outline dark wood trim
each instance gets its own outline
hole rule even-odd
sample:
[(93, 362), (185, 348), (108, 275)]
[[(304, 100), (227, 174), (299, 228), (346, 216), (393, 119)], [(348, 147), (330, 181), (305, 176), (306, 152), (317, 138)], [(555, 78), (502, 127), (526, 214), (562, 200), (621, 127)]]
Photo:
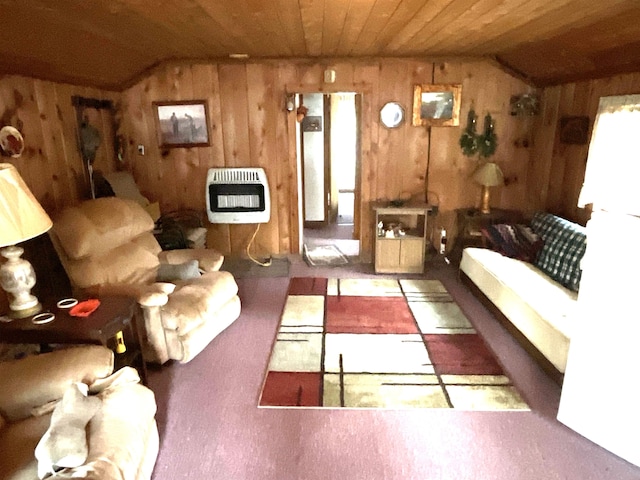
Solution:
[(500, 323), (518, 342), (533, 358), (551, 379), (560, 386), (562, 386), (564, 375), (532, 344), (524, 334), (514, 326), (511, 322), (475, 284), (464, 272), (460, 270), (459, 275), (461, 280), (481, 302), (493, 315)]

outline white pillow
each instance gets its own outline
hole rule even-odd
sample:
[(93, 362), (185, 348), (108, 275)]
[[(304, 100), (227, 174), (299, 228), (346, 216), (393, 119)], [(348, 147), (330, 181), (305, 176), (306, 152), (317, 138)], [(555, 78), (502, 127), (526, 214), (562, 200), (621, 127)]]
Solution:
[(52, 414), (50, 426), (41, 439), (35, 449), (35, 455), (38, 461), (38, 475), (40, 480), (64, 468), (71, 468), (81, 466), (87, 460), (88, 450), (86, 434), (86, 426), (101, 405), (101, 400), (94, 396), (87, 396), (88, 386), (83, 383), (75, 383), (67, 389)]
[(173, 282), (183, 280), (188, 280), (200, 277), (199, 265), (197, 260), (192, 260), (178, 264), (174, 264), (160, 263), (156, 278), (156, 282)]

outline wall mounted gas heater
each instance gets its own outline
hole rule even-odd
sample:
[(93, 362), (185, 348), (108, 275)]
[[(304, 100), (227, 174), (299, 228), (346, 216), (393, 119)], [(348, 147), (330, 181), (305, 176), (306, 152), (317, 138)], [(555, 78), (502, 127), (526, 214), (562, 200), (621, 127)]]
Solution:
[(249, 167), (245, 168), (212, 168), (208, 170), (206, 185), (206, 203), (208, 220), (212, 223), (237, 224), (258, 223), (267, 223), (270, 218), (270, 193), (266, 174), (263, 168)]

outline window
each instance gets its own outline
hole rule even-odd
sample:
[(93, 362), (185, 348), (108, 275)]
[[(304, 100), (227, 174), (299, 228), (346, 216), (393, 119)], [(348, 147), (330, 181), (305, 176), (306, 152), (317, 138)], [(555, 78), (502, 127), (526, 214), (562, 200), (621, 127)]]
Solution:
[(601, 97), (590, 144), (584, 182), (577, 205), (583, 207), (593, 203), (593, 209), (640, 215), (640, 142), (640, 94), (623, 96)]

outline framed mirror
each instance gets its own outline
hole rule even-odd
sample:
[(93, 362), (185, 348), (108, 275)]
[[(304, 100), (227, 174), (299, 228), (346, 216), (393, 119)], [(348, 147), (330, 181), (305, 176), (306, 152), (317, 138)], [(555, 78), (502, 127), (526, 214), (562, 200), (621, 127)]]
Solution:
[(385, 127), (390, 128), (396, 128), (400, 126), (404, 121), (405, 113), (403, 107), (397, 102), (388, 102), (381, 108), (380, 113), (380, 118), (381, 122)]
[(461, 95), (461, 84), (442, 84), (438, 85), (426, 84), (414, 85), (414, 90), (412, 124), (415, 126), (459, 126), (459, 119)]

